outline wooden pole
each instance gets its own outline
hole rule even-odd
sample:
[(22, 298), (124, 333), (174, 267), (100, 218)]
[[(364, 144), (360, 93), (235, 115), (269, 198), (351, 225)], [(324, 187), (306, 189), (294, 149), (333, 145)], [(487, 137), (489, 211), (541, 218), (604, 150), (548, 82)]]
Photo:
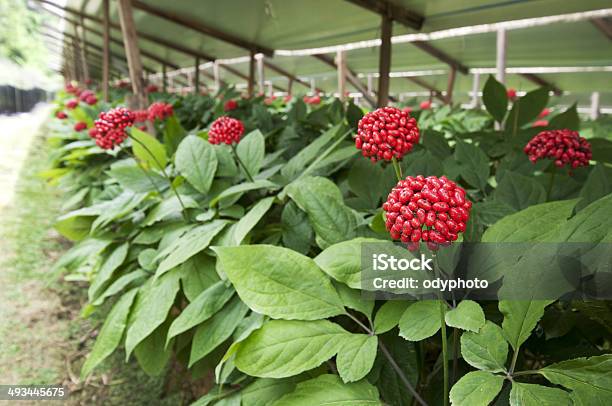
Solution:
[(194, 92), (195, 94), (199, 94), (200, 80), (200, 67), (199, 69), (200, 63), (200, 58), (196, 57), (195, 63), (194, 80)]
[(257, 77), (259, 90), (261, 94), (265, 94), (265, 86), (264, 65), (264, 57), (263, 55), (259, 55), (257, 59)]
[(384, 14), (381, 18), (381, 46), (379, 52), (379, 72), (378, 95), (378, 101), (377, 103), (378, 107), (383, 107), (387, 105), (389, 100), (389, 84), (390, 80), (389, 78), (391, 63), (391, 45), (392, 25), (392, 21), (390, 17)]
[(591, 96), (591, 104), (590, 117), (592, 120), (596, 120), (599, 116), (600, 100), (600, 93), (598, 92), (593, 92)]
[(294, 79), (290, 77), (288, 79), (288, 83), (287, 92), (290, 97), (292, 94), (292, 89), (294, 81)]
[(213, 66), (213, 78), (215, 86), (215, 92), (219, 92), (221, 85), (220, 72), (219, 67), (220, 69), (219, 62), (215, 59)]
[(480, 104), (479, 100), (480, 78), (480, 74), (478, 73), (474, 73), (473, 79), (472, 92), (472, 99), (471, 104), (472, 108), (478, 108)]
[(110, 49), (109, 40), (110, 36), (109, 5), (109, 0), (103, 0), (103, 76), (102, 80), (103, 98), (105, 102), (109, 102), (109, 84), (110, 62)]
[(162, 89), (163, 93), (167, 93), (167, 68), (166, 64), (162, 64)]
[(252, 51), (250, 51), (249, 72), (248, 81), (248, 85), (247, 89), (248, 97), (253, 97), (254, 84), (255, 78), (255, 53), (252, 49)]
[(346, 99), (345, 95), (346, 91), (346, 78), (347, 68), (346, 59), (346, 55), (344, 51), (337, 51), (336, 61), (338, 80), (338, 88), (339, 98), (343, 103)]
[(135, 26), (133, 16), (133, 12), (131, 0), (118, 0), (118, 4), (119, 14), (122, 31), (125, 50), (127, 58), (130, 77), (132, 84), (132, 89), (136, 99), (135, 104), (137, 109), (144, 109), (146, 106), (146, 97), (143, 84), (142, 75), (142, 65)]
[(87, 62), (87, 53), (85, 44), (86, 42), (86, 30), (84, 24), (84, 19), (82, 16), (80, 19), (80, 26), (81, 30), (80, 35), (81, 42), (80, 43), (81, 57), (83, 68), (85, 82), (87, 82), (90, 78), (89, 70)]
[(451, 104), (452, 100), (453, 90), (456, 77), (456, 69), (452, 66), (451, 69), (449, 73), (447, 89), (446, 98), (446, 104)]

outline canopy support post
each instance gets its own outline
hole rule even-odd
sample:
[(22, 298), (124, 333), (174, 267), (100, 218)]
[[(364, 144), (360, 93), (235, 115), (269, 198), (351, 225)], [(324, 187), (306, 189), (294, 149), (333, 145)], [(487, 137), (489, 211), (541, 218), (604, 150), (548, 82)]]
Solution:
[(146, 97), (143, 84), (142, 75), (142, 64), (140, 56), (140, 51), (138, 47), (131, 0), (118, 0), (119, 17), (121, 26), (131, 82), (132, 82), (132, 90), (136, 98), (135, 103), (138, 109), (144, 109), (146, 106)]
[(196, 95), (199, 94), (200, 82), (200, 58), (196, 57), (195, 61), (194, 82), (194, 92)]
[(377, 103), (378, 107), (383, 107), (387, 105), (389, 101), (389, 86), (390, 78), (389, 78), (391, 63), (391, 51), (392, 19), (387, 15), (381, 15), (381, 46), (379, 52), (379, 70), (378, 93), (378, 99)]
[(310, 92), (313, 94), (317, 93), (316, 92), (316, 83), (314, 78), (311, 78), (310, 81)]
[(249, 98), (253, 97), (254, 88), (255, 74), (255, 53), (252, 49), (250, 52), (249, 69), (248, 82), (247, 93)]
[(472, 108), (478, 108), (480, 104), (479, 97), (480, 79), (480, 75), (478, 72), (473, 74), (472, 94), (472, 98), (471, 103)]
[(103, 74), (102, 80), (103, 98), (105, 102), (109, 102), (109, 85), (110, 63), (110, 53), (109, 42), (110, 32), (109, 9), (109, 0), (103, 0), (103, 70), (102, 74)]
[(496, 67), (497, 71), (496, 78), (500, 83), (505, 84), (506, 68), (506, 51), (507, 37), (505, 28), (500, 28), (497, 32), (496, 60)]
[(373, 86), (373, 76), (372, 74), (368, 74), (367, 77), (367, 93), (372, 96), (374, 95)]
[(162, 64), (162, 91), (165, 93), (167, 93), (167, 68), (166, 64)]
[(80, 40), (81, 38), (80, 44), (81, 58), (83, 67), (83, 71), (85, 82), (86, 82), (90, 79), (89, 68), (87, 62), (87, 53), (85, 44), (86, 40), (86, 30), (84, 24), (84, 19), (82, 16), (80, 19), (80, 26), (81, 30), (80, 35)]
[(343, 102), (345, 101), (346, 85), (346, 56), (345, 51), (338, 51), (336, 58), (336, 63), (338, 79), (338, 87), (339, 99)]
[(220, 91), (221, 85), (220, 72), (219, 67), (219, 63), (216, 59), (213, 64), (213, 78), (216, 92)]
[(451, 104), (452, 102), (453, 90), (456, 77), (456, 69), (452, 66), (451, 69), (449, 73), (447, 89), (446, 96), (446, 104)]
[(264, 59), (263, 61), (264, 56), (259, 54), (256, 56), (257, 64), (257, 79), (259, 87), (259, 91), (261, 94), (265, 94), (265, 87), (264, 66)]
[(288, 79), (288, 85), (287, 90), (288, 96), (291, 96), (292, 94), (292, 89), (294, 81), (294, 79), (290, 77)]
[(600, 93), (598, 92), (593, 92), (591, 96), (591, 106), (590, 117), (592, 120), (596, 120), (599, 116), (600, 100)]

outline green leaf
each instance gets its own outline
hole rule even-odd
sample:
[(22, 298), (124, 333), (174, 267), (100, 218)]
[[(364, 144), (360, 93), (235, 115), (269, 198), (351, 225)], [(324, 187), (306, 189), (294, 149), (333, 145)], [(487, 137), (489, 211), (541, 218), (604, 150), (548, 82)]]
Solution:
[(364, 334), (353, 334), (344, 341), (343, 345), (338, 352), (336, 359), (336, 363), (339, 375), (345, 383), (358, 381), (366, 376), (372, 368), (377, 354), (378, 342), (378, 337)]
[(207, 142), (201, 138), (193, 135), (188, 135), (180, 144), (176, 153), (175, 164), (178, 170), (192, 186), (200, 192), (205, 194), (210, 190), (217, 168), (218, 163), (214, 148)]
[(97, 299), (91, 303), (94, 306), (98, 306), (102, 304), (107, 298), (112, 296), (122, 291), (126, 287), (130, 285), (133, 282), (141, 278), (143, 278), (149, 275), (146, 271), (139, 269), (128, 273), (120, 277), (113, 282), (103, 293), (99, 295)]
[(236, 367), (248, 375), (260, 377), (281, 378), (295, 375), (316, 367), (336, 354), (351, 334), (344, 330), (338, 325), (326, 320), (305, 321), (270, 320), (262, 328), (253, 332), (240, 346), (236, 354), (235, 363)]
[(233, 156), (230, 148), (223, 144), (224, 145), (213, 145), (214, 150), (217, 158), (218, 163), (216, 176), (221, 177), (234, 177), (239, 173), (237, 165)]
[(520, 98), (515, 102), (511, 111), (506, 121), (506, 130), (511, 132), (512, 134), (516, 134), (516, 131), (524, 125), (536, 118), (547, 105), (549, 98), (549, 90), (546, 86), (529, 92), (524, 96)]
[(571, 214), (577, 200), (566, 200), (540, 204), (529, 207), (517, 213), (505, 217), (487, 229), (482, 238), (482, 242), (520, 242), (535, 241), (559, 224), (564, 223)]
[(581, 199), (575, 207), (578, 211), (599, 199), (611, 193), (612, 193), (612, 169), (599, 162), (591, 171), (580, 192), (580, 197)]
[(592, 242), (596, 243), (603, 242), (612, 242), (612, 216), (609, 215), (612, 210), (612, 193), (602, 198), (599, 199), (587, 206), (566, 222), (560, 224), (546, 235), (546, 241), (577, 242)]
[(451, 155), (452, 151), (445, 138), (443, 133), (428, 129), (423, 131), (422, 140), (424, 146), (432, 155), (441, 160), (445, 159)]
[(495, 199), (517, 210), (522, 210), (530, 206), (542, 203), (546, 200), (546, 192), (543, 186), (532, 177), (528, 177), (511, 171), (506, 171), (498, 185), (494, 195)]
[(457, 140), (454, 156), (455, 160), (459, 163), (459, 170), (462, 178), (471, 185), (482, 190), (486, 187), (489, 175), (489, 162), (488, 158), (482, 149), (472, 144)]
[(175, 115), (173, 115), (166, 119), (165, 124), (164, 122), (163, 137), (164, 145), (166, 149), (169, 156), (173, 156), (176, 151), (182, 140), (187, 134), (185, 130), (181, 125)]
[(461, 353), (465, 361), (473, 367), (491, 372), (500, 372), (505, 371), (505, 364), (508, 353), (508, 346), (502, 334), (501, 328), (488, 320), (479, 333), (469, 332), (464, 333), (461, 337)]
[(126, 327), (130, 309), (137, 292), (136, 288), (121, 297), (113, 307), (107, 316), (101, 329), (97, 337), (96, 341), (81, 370), (81, 378), (83, 379), (89, 375), (93, 370), (97, 366), (112, 353), (113, 353), (120, 343)]
[(95, 217), (92, 216), (61, 216), (55, 224), (54, 227), (61, 235), (72, 241), (79, 241), (87, 237)]
[[(140, 290), (134, 310), (130, 317), (130, 325), (127, 332), (125, 346), (127, 359), (136, 346), (147, 337), (159, 326), (165, 321), (174, 301), (179, 289), (179, 272), (174, 271), (166, 274)], [(163, 349), (163, 339), (160, 346)]]
[(112, 178), (116, 179), (123, 188), (131, 190), (137, 193), (146, 193), (167, 187), (167, 180), (156, 172), (152, 170), (147, 170), (144, 166), (140, 166), (133, 160), (129, 160), (128, 163), (122, 162), (112, 165), (108, 173)]
[(366, 381), (362, 381), (348, 384), (344, 384), (338, 376), (326, 374), (298, 384), (295, 390), (291, 393), (284, 396), (272, 405), (275, 406), (305, 406), (328, 405), (364, 406), (371, 405), (383, 405), (379, 400), (379, 395), (377, 389)]
[(210, 201), (210, 206), (214, 207), (220, 200), (229, 198), (243, 193), (249, 191), (260, 189), (269, 189), (273, 190), (278, 189), (278, 185), (274, 183), (267, 180), (256, 180), (253, 182), (246, 182), (230, 187), (226, 189), (221, 193)]
[(372, 243), (383, 242), (382, 240), (363, 238), (356, 238), (351, 240), (338, 243), (331, 246), (322, 251), (314, 260), (323, 271), (336, 280), (343, 283), (352, 288), (357, 289), (361, 289), (361, 249), (362, 243)]
[(215, 247), (214, 249), (225, 272), (243, 301), (253, 310), (273, 318), (311, 320), (334, 316), (344, 313), (344, 308), (341, 300), (330, 281), (313, 260), (286, 248), (267, 245), (246, 245), (237, 247)]
[(504, 85), (499, 82), (491, 75), (490, 75), (484, 87), (482, 99), (486, 109), (493, 117), (497, 122), (502, 122), (507, 112), (508, 100), (507, 93)]
[(557, 115), (550, 120), (549, 125), (550, 129), (568, 129), (576, 131), (580, 130), (580, 119), (578, 115), (577, 108), (577, 103), (575, 103), (562, 113)]
[(226, 223), (224, 220), (214, 220), (214, 221), (195, 227), (177, 239), (168, 247), (158, 255), (158, 259), (167, 255), (160, 264), (156, 272), (156, 276), (158, 277), (173, 268), (181, 264), (196, 254), (206, 249), (214, 237), (225, 227)]
[(223, 309), (218, 312), (211, 318), (199, 325), (194, 335), (189, 362), (189, 367), (210, 353), (231, 336), (236, 328), (243, 319), (249, 309), (238, 297), (234, 297)]
[(450, 401), (453, 406), (464, 406), (489, 405), (495, 398), (502, 388), (504, 381), (504, 377), (483, 371), (470, 372), (462, 377), (452, 388), (450, 392)]
[(521, 383), (514, 381), (512, 384), (512, 388), (510, 394), (510, 406), (548, 406), (571, 405), (572, 402), (568, 393), (558, 388), (552, 388), (534, 384)]
[(308, 214), (309, 219), (317, 236), (321, 238), (324, 248), (332, 244), (346, 240), (355, 236), (355, 230), (360, 220), (357, 213), (344, 204), (341, 193), (337, 186), (330, 179), (319, 177), (305, 177), (288, 185), (286, 189), (288, 194), (297, 205)]
[(246, 167), (252, 177), (258, 174), (263, 164), (265, 152), (265, 142), (263, 134), (258, 130), (254, 130), (241, 139), (236, 148), (238, 156)]
[(376, 301), (367, 298), (362, 297), (362, 292), (357, 289), (352, 289), (345, 285), (340, 283), (335, 283), (334, 285), (345, 307), (351, 309), (358, 311), (365, 315), (371, 320), (372, 312)]
[(588, 140), (591, 145), (592, 155), (592, 159), (595, 161), (605, 163), (612, 163), (612, 141), (604, 138), (593, 138)]
[(328, 145), (337, 137), (340, 129), (342, 129), (342, 126), (334, 126), (303, 148), (294, 156), (293, 156), (281, 170), (281, 174), (288, 180), (293, 180), (303, 171), (305, 167), (319, 156)]
[(579, 358), (565, 361), (551, 365), (539, 370), (539, 373), (551, 382), (555, 384), (560, 385), (572, 390), (571, 396), (574, 403), (578, 405), (607, 405), (612, 404), (612, 366), (612, 355), (607, 354), (588, 358)]
[(382, 305), (376, 314), (374, 322), (374, 329), (377, 334), (382, 334), (392, 329), (399, 324), (400, 319), (406, 310), (412, 303), (412, 302), (401, 300), (389, 300)]
[(294, 390), (296, 386), (296, 380), (292, 378), (284, 379), (276, 379), (265, 378), (259, 379), (246, 387), (241, 391), (242, 395), (242, 406), (266, 406), (270, 405), (275, 401), (284, 395)]
[(200, 253), (192, 257), (181, 265), (181, 277), (183, 292), (189, 301), (192, 302), (204, 291), (220, 280), (215, 268), (217, 263), (213, 258), (204, 253)]
[(169, 323), (165, 322), (157, 328), (134, 348), (134, 353), (139, 365), (150, 376), (159, 376), (165, 369), (172, 355), (172, 351), (168, 349), (164, 349), (164, 342), (167, 332)]
[(249, 212), (240, 219), (236, 225), (233, 234), (235, 245), (239, 245), (251, 230), (263, 217), (270, 209), (274, 201), (275, 197), (269, 197), (260, 200), (253, 206)]
[(373, 179), (379, 179), (383, 177), (383, 170), (381, 166), (373, 163), (371, 161), (364, 159), (358, 159), (352, 166), (348, 175), (348, 183), (351, 190), (354, 194), (366, 200), (368, 207), (376, 207), (383, 197), (384, 189), (383, 191), (384, 183), (380, 182), (372, 182)]
[(142, 162), (153, 168), (160, 170), (164, 170), (167, 164), (167, 157), (165, 148), (155, 137), (134, 127), (132, 127), (130, 134), (133, 142), (132, 145), (132, 149), (135, 156)]
[(234, 289), (227, 287), (221, 280), (204, 291), (193, 301), (188, 305), (174, 321), (169, 329), (166, 341), (166, 347), (171, 339), (176, 336), (205, 321), (214, 315), (218, 311), (230, 300), (234, 293)]
[(498, 305), (500, 312), (505, 316), (502, 324), (503, 334), (506, 339), (515, 351), (525, 342), (538, 322), (543, 316), (545, 307), (553, 301), (538, 300), (528, 301), (502, 300)]
[(304, 211), (300, 210), (296, 204), (292, 201), (288, 201), (284, 207), (281, 215), (282, 227), (282, 241), (285, 246), (303, 254), (307, 254), (313, 241), (314, 233), (312, 228), (309, 223), (307, 215)]
[(129, 243), (126, 242), (116, 247), (105, 259), (90, 286), (88, 291), (88, 295), (90, 302), (94, 301), (103, 291), (108, 285), (114, 273), (124, 262), (127, 256), (129, 248)]
[(400, 336), (409, 341), (419, 341), (432, 336), (437, 333), (440, 328), (440, 302), (436, 300), (424, 300), (415, 303), (408, 307), (402, 316), (399, 322)]
[(170, 219), (173, 216), (180, 216), (183, 208), (194, 208), (198, 207), (198, 203), (194, 199), (189, 196), (182, 196), (180, 202), (175, 195), (171, 195), (162, 201), (151, 210), (149, 212), (143, 223), (145, 226), (149, 226), (159, 221)]
[(411, 406), (413, 401), (412, 393), (407, 388), (403, 378), (407, 379), (413, 387), (417, 387), (419, 376), (419, 367), (418, 356), (415, 343), (407, 341), (398, 336), (394, 332), (378, 338), (380, 342), (384, 341), (386, 347), (402, 373), (403, 377), (399, 375), (397, 371), (390, 364), (386, 357), (378, 356), (372, 372), (368, 377), (369, 381), (376, 384), (380, 391), (382, 399), (389, 405), (398, 406)]
[(478, 332), (485, 324), (485, 316), (483, 311), (479, 304), (471, 300), (464, 300), (459, 303), (457, 307), (445, 313), (445, 321), (448, 326), (453, 327), (460, 328), (467, 331)]

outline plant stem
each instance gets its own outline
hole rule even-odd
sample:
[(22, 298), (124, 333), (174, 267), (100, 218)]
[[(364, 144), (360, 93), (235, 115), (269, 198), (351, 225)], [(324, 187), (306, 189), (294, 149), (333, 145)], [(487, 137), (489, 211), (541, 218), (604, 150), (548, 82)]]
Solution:
[(547, 202), (550, 198), (554, 182), (555, 176), (557, 171), (557, 167), (553, 162), (553, 169), (551, 175), (550, 181), (548, 187), (546, 196), (546, 200)]
[(512, 375), (516, 366), (517, 361), (519, 353), (519, 348), (517, 348), (514, 352), (509, 371), (509, 374)]
[(181, 198), (172, 181), (167, 173), (165, 169), (146, 145), (139, 140), (135, 138), (130, 136), (131, 139), (139, 143), (143, 148), (151, 157), (155, 162), (160, 169), (163, 175), (166, 179), (180, 204), (182, 209), (182, 214), (185, 221), (189, 223), (189, 217), (188, 219), (186, 208)]
[(158, 186), (157, 186), (146, 170), (141, 164), (135, 156), (126, 148), (122, 148), (124, 152), (125, 152), (131, 157), (135, 160), (138, 166), (142, 171), (154, 188), (161, 197), (162, 193)]
[(410, 392), (418, 403), (424, 406), (428, 405), (418, 393), (407, 378), (402, 370), (396, 362), (385, 346), (379, 338), (379, 347), (384, 355), (387, 359), (392, 367), (396, 372), (402, 382)]
[(231, 146), (233, 154), (234, 154), (235, 158), (244, 171), (247, 178), (250, 183), (254, 182), (253, 178), (244, 164), (240, 158), (237, 153), (235, 144), (232, 144)]
[(453, 328), (453, 363), (452, 378), (451, 382), (454, 384), (456, 381), (458, 369), (458, 346), (459, 342), (458, 337), (458, 328)]
[[(445, 315), (447, 304), (442, 296), (441, 292), (437, 291), (440, 311), (440, 321), (442, 341), (442, 354), (443, 376), (444, 382), (443, 386), (444, 392), (444, 406), (448, 406), (449, 396), (449, 377), (447, 332), (446, 333)], [(435, 251), (433, 254), (433, 260), (434, 270), (438, 278), (441, 278), (441, 274), (437, 265), (437, 259)]]
[(536, 370), (526, 370), (524, 371), (520, 371), (513, 373), (514, 374), (512, 376), (516, 377), (517, 376), (528, 375), (532, 375), (540, 373)]
[(357, 324), (365, 331), (370, 335), (374, 335), (374, 331), (366, 326), (354, 316), (347, 311), (344, 313), (350, 318)]
[(392, 164), (395, 170), (396, 175), (398, 180), (399, 181), (403, 180), (403, 177), (400, 165), (395, 156), (393, 156), (392, 159)]

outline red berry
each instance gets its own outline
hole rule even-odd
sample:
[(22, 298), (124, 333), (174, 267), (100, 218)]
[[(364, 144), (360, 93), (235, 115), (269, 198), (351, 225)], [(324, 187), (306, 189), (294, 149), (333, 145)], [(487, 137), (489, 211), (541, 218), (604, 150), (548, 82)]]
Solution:
[(67, 118), (68, 117), (66, 113), (63, 111), (58, 111), (56, 114), (56, 118), (60, 119), (62, 120)]
[(224, 143), (229, 145), (239, 142), (244, 132), (244, 126), (241, 121), (227, 116), (223, 116), (218, 118), (211, 124), (208, 139), (211, 144), (217, 144)]
[(539, 113), (538, 118), (543, 118), (549, 115), (550, 113), (550, 109), (546, 108), (545, 108)]
[(408, 113), (393, 107), (383, 107), (367, 114), (358, 122), (358, 132), (355, 142), (356, 147), (362, 151), (362, 155), (370, 158), (374, 161), (380, 160), (391, 161), (393, 157), (400, 159), (407, 153), (411, 151), (414, 145), (419, 142), (419, 130), (415, 119), (410, 117)]
[(153, 102), (149, 107), (147, 111), (149, 120), (154, 122), (157, 118), (162, 121), (173, 115), (173, 108), (170, 104), (162, 102)]
[(153, 84), (149, 84), (145, 89), (147, 93), (154, 93), (158, 92), (158, 88), (157, 86)]
[(558, 168), (567, 165), (573, 168), (581, 166), (588, 166), (589, 162), (592, 157), (591, 148), (587, 140), (580, 136), (578, 132), (567, 129), (560, 130), (542, 131), (529, 141), (524, 150), (533, 164), (540, 159), (551, 159)]
[(532, 127), (547, 127), (549, 123), (547, 120), (536, 120), (532, 125)]
[(507, 90), (507, 96), (511, 101), (515, 101), (517, 98), (517, 92), (515, 89), (511, 88), (510, 88), (508, 89)]
[(84, 122), (77, 122), (74, 126), (74, 130), (78, 132), (79, 132), (87, 128), (87, 124)]
[(238, 104), (236, 100), (231, 99), (231, 100), (226, 101), (224, 105), (224, 111), (226, 112), (235, 110), (238, 106)]
[(420, 109), (422, 110), (426, 110), (431, 109), (432, 104), (430, 100), (429, 102), (428, 100), (420, 103)]
[[(430, 248), (449, 244), (458, 238), (458, 232), (465, 232), (465, 224), (469, 219), (472, 203), (466, 199), (465, 190), (452, 181), (443, 176), (439, 178), (434, 176), (424, 177), (420, 175), (416, 177), (409, 176), (398, 182), (389, 194), (387, 199), (383, 206), (386, 218), (385, 224), (393, 240), (400, 240), (405, 243), (427, 242)], [(443, 199), (444, 197), (448, 201), (436, 201)]]
[(69, 109), (75, 109), (78, 105), (79, 102), (78, 99), (71, 99), (66, 102), (66, 107)]
[(127, 108), (121, 107), (112, 109), (107, 112), (100, 113), (99, 118), (94, 123), (96, 130), (93, 134), (91, 130), (89, 134), (96, 140), (97, 145), (104, 149), (112, 149), (117, 145), (121, 144), (127, 138), (127, 134), (125, 128), (134, 124), (135, 118), (135, 114)]

